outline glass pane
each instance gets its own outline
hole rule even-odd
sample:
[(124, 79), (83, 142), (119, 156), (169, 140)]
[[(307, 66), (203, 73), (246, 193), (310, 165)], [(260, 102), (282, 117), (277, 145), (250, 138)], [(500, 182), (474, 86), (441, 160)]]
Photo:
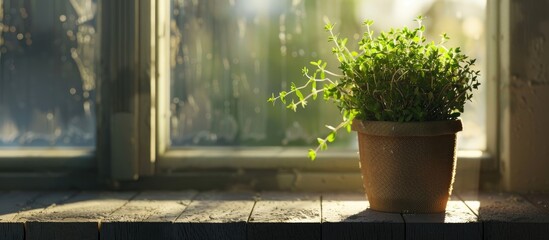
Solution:
[(96, 33), (95, 22), (96, 0), (0, 0), (0, 147), (29, 146), (95, 146), (95, 116), (94, 105), (96, 90), (95, 81)]
[[(446, 32), (452, 38), (449, 45), (459, 45), (472, 57), (477, 59), (477, 68), (484, 70), (486, 51), (484, 30), (485, 0), (452, 1), (434, 0), (409, 1), (399, 0), (374, 0), (370, 1), (348, 0), (268, 0), (264, 1), (248, 0), (173, 0), (171, 11), (171, 71), (170, 134), (171, 146), (311, 146), (316, 144), (316, 137), (328, 134), (325, 124), (334, 125), (340, 121), (338, 110), (321, 101), (310, 103), (308, 108), (294, 113), (281, 106), (274, 107), (265, 101), (274, 92), (289, 89), (289, 82), (303, 80), (301, 68), (318, 59), (329, 60), (328, 69), (337, 71), (338, 64), (331, 55), (331, 46), (323, 29), (325, 18), (336, 24), (336, 31), (349, 38), (351, 43), (362, 36), (363, 29), (361, 24), (365, 18), (375, 20), (374, 27), (376, 32), (394, 27), (415, 26), (414, 18), (419, 15), (425, 16), (429, 40), (439, 41), (439, 34)], [(473, 104), (469, 104), (463, 117), (466, 129), (460, 136), (460, 148), (465, 149), (485, 149), (485, 97), (482, 89), (477, 93)], [(355, 138), (352, 134), (340, 133), (336, 142), (340, 146), (355, 146)]]

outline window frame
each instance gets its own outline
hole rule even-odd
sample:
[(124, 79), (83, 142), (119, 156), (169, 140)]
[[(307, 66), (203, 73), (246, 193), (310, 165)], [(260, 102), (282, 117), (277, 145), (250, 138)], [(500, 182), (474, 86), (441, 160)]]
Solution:
[[(6, 147), (0, 149), (0, 189), (16, 189), (20, 190), (29, 189), (49, 189), (53, 187), (58, 188), (92, 188), (96, 186), (97, 159), (94, 147)], [(0, 8), (1, 11), (5, 10)]]
[[(235, 148), (223, 147), (179, 147), (171, 149), (167, 147), (169, 127), (165, 118), (169, 117), (169, 88), (170, 76), (169, 59), (160, 57), (164, 54), (169, 53), (169, 35), (170, 9), (168, 1), (159, 0), (157, 27), (162, 34), (157, 40), (157, 69), (159, 70), (157, 82), (157, 96), (165, 96), (157, 100), (158, 117), (157, 122), (157, 137), (156, 176), (181, 176), (222, 170), (226, 173), (236, 172), (242, 175), (253, 175), (258, 171), (264, 171), (281, 172), (288, 171), (301, 174), (314, 172), (328, 175), (335, 173), (357, 174), (358, 170), (357, 151), (343, 151), (343, 150), (323, 152), (319, 154), (317, 159), (313, 163), (306, 157), (307, 149), (290, 147), (239, 147)], [(457, 171), (466, 176), (473, 176), (476, 183), (463, 183), (469, 187), (487, 186), (495, 184), (499, 168), (498, 154), (499, 150), (499, 97), (497, 89), (499, 82), (499, 58), (500, 54), (499, 39), (492, 36), (498, 36), (500, 29), (500, 14), (501, 2), (492, 0), (487, 0), (485, 25), (487, 30), (486, 35), (487, 54), (486, 81), (486, 123), (487, 145), (486, 150), (481, 152), (458, 151), (458, 164)], [(346, 186), (341, 186), (338, 190), (344, 190)], [(296, 186), (284, 186), (291, 189)], [(220, 185), (212, 184), (213, 188)], [(336, 174), (336, 178), (341, 177)]]
[[(136, 179), (141, 176), (154, 174), (153, 164), (156, 154), (154, 148), (155, 114), (153, 98), (154, 81), (151, 81), (155, 65), (150, 63), (154, 61), (155, 49), (150, 47), (155, 43), (150, 31), (155, 31), (156, 1), (110, 1), (98, 0), (96, 17), (99, 36), (99, 47), (95, 50), (100, 53), (100, 59), (96, 59), (97, 68), (96, 131), (96, 146), (87, 148), (75, 147), (13, 147), (0, 149), (0, 181), (0, 189), (50, 189), (54, 188), (63, 189), (71, 188), (84, 189), (93, 189), (109, 187), (116, 187), (118, 180)], [(133, 124), (126, 124), (128, 120)]]

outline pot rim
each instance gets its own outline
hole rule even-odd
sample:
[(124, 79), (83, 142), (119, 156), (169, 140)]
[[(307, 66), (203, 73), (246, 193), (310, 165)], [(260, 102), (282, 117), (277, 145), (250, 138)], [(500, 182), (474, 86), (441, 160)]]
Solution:
[(463, 130), (462, 122), (460, 119), (456, 120), (436, 121), (414, 122), (400, 122), (378, 121), (366, 121), (355, 119), (352, 124), (352, 130), (356, 131), (363, 134), (378, 136), (434, 136), (454, 134)]

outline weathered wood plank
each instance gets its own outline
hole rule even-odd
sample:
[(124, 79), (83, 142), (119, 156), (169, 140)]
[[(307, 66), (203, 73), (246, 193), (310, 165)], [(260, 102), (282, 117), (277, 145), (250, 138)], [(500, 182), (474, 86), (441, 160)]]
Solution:
[(0, 197), (0, 222), (14, 222), (17, 215), (20, 211), (24, 210), (26, 206), (40, 195), (40, 192), (27, 192), (15, 191), (4, 194)]
[(406, 239), (431, 239), (435, 240), (462, 239), (481, 240), (483, 236), (482, 229), (482, 225), (473, 211), (467, 207), (463, 201), (456, 197), (454, 197), (447, 203), (446, 213), (434, 214), (403, 214), (403, 217), (406, 224)]
[(526, 194), (528, 195), (523, 195), (524, 197), (534, 204), (534, 205), (548, 213), (549, 213), (549, 194)]
[(322, 239), (404, 239), (404, 222), (400, 214), (396, 214), (379, 212), (369, 209), (369, 203), (363, 193), (353, 193), (335, 194), (331, 193), (322, 195)]
[(473, 209), (477, 208), (479, 218), (483, 223), (484, 239), (546, 239), (549, 234), (549, 216), (541, 210), (519, 195), (506, 193), (485, 193), (477, 194), (466, 193), (459, 196)]
[(26, 240), (43, 239), (93, 239), (95, 240), (99, 238), (99, 222), (127, 203), (129, 199), (136, 194), (132, 192), (83, 192), (55, 206), (46, 209), (39, 214), (28, 217), (26, 225)]
[(143, 239), (172, 239), (173, 233), (173, 227), (172, 223), (183, 211), (191, 202), (196, 193), (195, 191), (167, 192), (150, 191), (152, 192), (142, 192), (125, 205), (114, 212), (103, 220), (101, 225), (100, 234), (100, 239), (132, 239), (136, 240)]
[[(55, 207), (59, 203), (66, 201), (72, 197), (75, 196), (76, 192), (52, 192), (48, 193), (42, 193), (36, 196), (33, 200), (29, 201), (25, 207), (14, 217), (14, 220), (18, 222), (26, 222), (29, 218), (33, 218), (39, 216), (49, 208)], [(60, 235), (69, 234), (74, 231), (73, 226), (69, 225), (63, 225), (62, 228), (55, 232), (51, 232), (54, 230), (49, 228), (49, 223), (45, 223), (40, 225), (35, 231), (38, 236), (55, 236), (57, 237), (52, 239), (64, 239), (61, 237), (58, 238), (56, 235)], [(25, 238), (29, 240), (29, 237)]]
[(247, 235), (249, 240), (260, 239), (295, 239), (304, 240), (321, 238), (321, 207), (319, 194), (268, 192), (261, 194), (260, 198), (256, 203), (248, 223), (248, 230)]
[(136, 222), (140, 221), (153, 222), (173, 222), (188, 206), (197, 193), (196, 191), (147, 191), (139, 194), (125, 205), (111, 214), (111, 215), (104, 219), (104, 223), (113, 222)]
[(39, 196), (40, 192), (20, 192), (11, 192), (5, 193), (0, 196), (0, 239), (23, 239), (25, 235), (24, 228), (24, 223), (20, 221), (17, 221), (16, 217), (19, 212), (25, 209), (29, 202), (32, 202), (35, 198)]
[[(67, 200), (76, 194), (76, 192), (45, 192), (38, 195), (27, 203), (25, 207), (14, 216), (14, 221), (24, 223), (30, 218), (41, 215), (46, 209), (53, 207), (57, 204)], [(49, 227), (42, 225), (39, 230), (41, 234), (49, 231)], [(63, 226), (62, 225), (63, 229), (68, 229), (72, 226)], [(20, 227), (22, 228), (23, 223)]]
[(189, 206), (174, 223), (175, 228), (174, 237), (176, 239), (246, 239), (246, 223), (254, 206), (255, 201), (254, 198), (255, 194), (250, 192), (225, 192), (221, 193), (217, 192), (204, 192), (199, 195)]
[[(27, 221), (26, 239), (113, 239), (246, 239), (365, 239), (404, 239), (404, 232), (407, 239), (481, 239), (484, 234), (484, 239), (547, 239), (549, 228), (548, 196), (542, 195), (482, 194), (478, 197), (470, 194), (461, 194), (462, 202), (455, 198), (449, 202), (446, 214), (406, 214), (402, 215), (382, 213), (368, 210), (368, 203), (362, 194), (324, 194), (321, 199), (319, 194), (270, 192), (262, 195), (255, 204), (253, 193), (206, 192), (200, 194), (191, 202), (195, 192), (144, 192), (132, 198), (133, 193), (116, 192), (104, 193), (45, 192), (9, 192), (0, 195), (0, 239), (24, 239), (25, 230), (23, 222)], [(98, 222), (102, 222), (99, 235)], [(404, 230), (403, 217), (407, 225)]]
[(20, 222), (25, 222), (29, 219), (39, 215), (47, 209), (55, 206), (58, 204), (66, 201), (77, 194), (77, 192), (71, 191), (65, 191), (63, 192), (44, 192), (40, 194), (26, 205), (14, 218), (15, 221)]

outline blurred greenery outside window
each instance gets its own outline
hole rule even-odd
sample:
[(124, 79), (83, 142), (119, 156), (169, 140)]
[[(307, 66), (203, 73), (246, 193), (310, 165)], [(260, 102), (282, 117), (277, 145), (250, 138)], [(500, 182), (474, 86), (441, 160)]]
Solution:
[[(336, 31), (349, 38), (349, 43), (356, 43), (364, 30), (361, 24), (365, 18), (374, 20), (374, 30), (378, 33), (392, 27), (415, 26), (414, 17), (424, 15), (429, 40), (438, 42), (442, 33), (447, 33), (452, 39), (447, 43), (451, 46), (459, 46), (470, 56), (477, 59), (476, 67), (484, 73), (486, 67), (485, 0), (420, 0), (416, 1), (398, 0), (287, 0), (283, 1), (275, 0), (171, 0), (170, 43), (170, 89), (169, 120), (163, 124), (169, 124), (170, 147), (241, 146), (289, 146), (310, 147), (316, 144), (316, 137), (328, 133), (325, 124), (333, 125), (341, 121), (336, 107), (329, 107), (320, 100), (295, 113), (287, 110), (282, 105), (274, 107), (265, 100), (274, 92), (289, 88), (288, 83), (301, 79), (301, 68), (318, 59), (332, 59), (331, 46), (323, 29), (326, 18), (336, 25)], [(486, 150), (486, 92), (484, 84), (476, 93), (472, 103), (467, 104), (463, 117), (465, 131), (459, 134), (459, 149), (464, 150)], [(342, 132), (338, 136), (339, 141), (330, 148), (356, 148), (356, 136)], [(327, 68), (337, 72), (337, 61), (330, 61)], [(485, 83), (486, 75), (482, 74), (481, 81)]]

